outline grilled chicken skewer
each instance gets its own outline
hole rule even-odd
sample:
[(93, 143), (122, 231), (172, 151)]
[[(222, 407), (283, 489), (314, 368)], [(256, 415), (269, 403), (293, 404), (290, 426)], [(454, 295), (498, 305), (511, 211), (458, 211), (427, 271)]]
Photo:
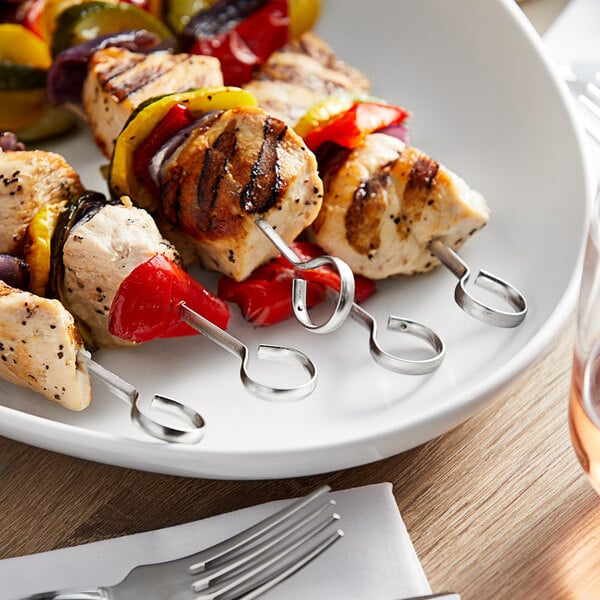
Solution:
[[(311, 229), (317, 242), (327, 251), (347, 261), (355, 273), (379, 280), (397, 274), (409, 275), (429, 270), (439, 263), (428, 247), (430, 239), (439, 238), (455, 250), (488, 221), (489, 211), (481, 194), (469, 189), (463, 180), (418, 149), (410, 147), (392, 136), (381, 134), (368, 135), (359, 146), (350, 150), (341, 149), (327, 160), (320, 161), (319, 170), (324, 182), (324, 200), (322, 209)], [(278, 108), (294, 126), (312, 106), (341, 91), (360, 96), (369, 90), (367, 77), (338, 59), (330, 48), (313, 33), (308, 33), (274, 53), (245, 87), (255, 93), (261, 105)]]
[[(285, 118), (294, 121), (311, 148), (323, 159), (319, 161), (320, 172), (324, 179), (324, 197), (323, 208), (311, 228), (315, 240), (327, 251), (345, 260), (355, 273), (377, 279), (397, 275), (410, 275), (431, 270), (441, 262), (459, 278), (454, 297), (461, 308), (479, 320), (501, 327), (515, 327), (521, 323), (527, 312), (527, 301), (513, 285), (482, 270), (475, 279), (475, 283), (497, 295), (510, 305), (511, 311), (500, 310), (476, 299), (465, 288), (471, 272), (455, 252), (474, 233), (487, 223), (490, 212), (482, 195), (468, 187), (464, 180), (421, 151), (392, 136), (368, 131), (358, 137), (359, 143), (346, 144), (348, 136), (339, 150), (320, 150), (309, 142), (311, 123), (317, 120), (315, 141), (326, 131), (328, 111), (343, 107), (348, 99), (322, 100), (307, 111), (298, 88), (306, 87), (308, 96), (314, 89), (326, 90), (328, 81), (325, 77), (319, 87), (319, 68), (309, 68), (310, 78), (305, 71), (305, 59), (296, 42), (276, 53), (264, 64), (255, 81), (246, 86), (256, 92), (263, 104), (272, 101), (260, 92), (263, 87), (275, 98), (273, 106), (286, 114)], [(331, 60), (318, 52), (309, 52), (315, 59), (331, 64)], [(351, 121), (337, 121), (347, 128)], [(302, 108), (305, 116), (297, 117)], [(288, 90), (295, 90), (295, 95), (288, 94)], [(337, 134), (347, 135), (338, 128)], [(286, 99), (277, 106), (280, 97)]]
[[(280, 346), (259, 347), (259, 358), (298, 363), (308, 375), (307, 381), (290, 387), (270, 386), (253, 379), (248, 369), (248, 350), (241, 342), (224, 331), (229, 318), (229, 311), (225, 302), (215, 297), (176, 265), (180, 258), (172, 245), (162, 238), (152, 218), (145, 210), (133, 207), (125, 196), (120, 203), (107, 201), (102, 195), (94, 192), (84, 192), (73, 205), (66, 207), (58, 220), (52, 242), (55, 246), (51, 285), (74, 316), (89, 342), (98, 346), (110, 346), (144, 342), (160, 337), (173, 337), (200, 332), (242, 359), (240, 374), (243, 383), (254, 395), (267, 400), (297, 400), (311, 393), (317, 384), (316, 369), (309, 357), (294, 349)], [(134, 418), (163, 439), (182, 441), (193, 436), (170, 432), (137, 413), (138, 393), (127, 384), (88, 360), (87, 365), (93, 373), (98, 374), (114, 393), (134, 404)], [(159, 402), (173, 405), (188, 415), (189, 410), (164, 397), (158, 397)]]
[[(202, 88), (183, 94), (169, 94), (140, 108), (130, 120), (118, 138), (113, 156), (109, 178), (113, 195), (128, 194), (134, 201), (148, 197), (158, 205), (160, 215), (188, 237), (205, 267), (217, 270), (239, 281), (246, 278), (254, 269), (276, 255), (283, 245), (291, 243), (316, 217), (322, 204), (322, 182), (318, 175), (316, 159), (296, 133), (283, 122), (257, 107), (254, 96), (237, 88)], [(340, 259), (325, 256), (320, 258), (338, 270), (342, 282), (335, 311), (325, 323), (316, 326), (308, 317), (301, 321), (307, 328), (324, 333), (339, 327), (349, 314), (350, 302), (354, 295), (354, 280), (351, 270)], [(160, 135), (163, 125), (176, 117), (187, 123), (177, 131), (169, 131), (156, 150), (151, 145)], [(307, 314), (304, 290), (298, 288), (294, 310), (297, 316)], [(270, 229), (257, 226), (262, 222), (269, 223)], [(140, 157), (154, 157), (146, 164)], [(268, 235), (275, 228), (278, 236)]]

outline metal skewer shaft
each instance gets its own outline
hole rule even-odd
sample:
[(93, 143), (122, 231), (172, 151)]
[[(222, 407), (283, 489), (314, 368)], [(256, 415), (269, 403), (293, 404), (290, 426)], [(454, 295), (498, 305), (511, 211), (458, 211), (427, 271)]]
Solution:
[(449, 269), (459, 280), (455, 290), (455, 300), (460, 307), (471, 316), (483, 322), (494, 326), (508, 328), (518, 327), (524, 319), (528, 309), (526, 299), (514, 286), (502, 279), (483, 270), (479, 271), (473, 283), (503, 299), (515, 311), (506, 311), (495, 308), (477, 299), (465, 289), (470, 276), (469, 268), (456, 253), (439, 239), (434, 239), (429, 243), (429, 248), (445, 267)]

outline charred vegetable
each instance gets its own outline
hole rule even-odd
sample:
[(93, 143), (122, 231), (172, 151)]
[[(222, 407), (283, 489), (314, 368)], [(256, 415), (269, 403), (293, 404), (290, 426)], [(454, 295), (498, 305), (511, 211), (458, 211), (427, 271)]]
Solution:
[(86, 77), (89, 57), (96, 51), (109, 47), (122, 47), (134, 52), (145, 53), (165, 48), (161, 38), (157, 34), (144, 30), (130, 30), (103, 35), (66, 49), (56, 56), (48, 72), (47, 87), (48, 99), (52, 105), (59, 105), (65, 103), (69, 103), (77, 106), (81, 105), (81, 96), (84, 81)]
[(291, 39), (297, 37), (312, 27), (318, 15), (320, 7), (318, 0), (219, 0), (209, 7), (194, 14), (181, 34), (182, 44), (189, 52), (217, 57), (221, 62), (225, 83), (229, 85), (241, 85), (250, 80), (254, 71), (276, 50), (282, 47)]
[(29, 265), (21, 259), (7, 254), (0, 254), (0, 280), (12, 287), (22, 290), (27, 291), (29, 287), (30, 275)]
[[(314, 270), (305, 270), (301, 273), (283, 257), (281, 256), (258, 268), (244, 281), (238, 282), (229, 277), (223, 277), (219, 280), (218, 293), (221, 298), (238, 305), (244, 318), (257, 326), (271, 325), (292, 317), (292, 280), (297, 277), (302, 277), (308, 280), (307, 291), (307, 305), (310, 309), (325, 300), (327, 288), (339, 290), (340, 284), (339, 275), (332, 270), (324, 267)], [(355, 276), (355, 302), (362, 303), (376, 291), (376, 285), (372, 280), (359, 276)], [(322, 255), (323, 251), (315, 244), (307, 242), (294, 242), (291, 246), (298, 257), (305, 261)]]
[(9, 129), (17, 133), (23, 141), (33, 141), (63, 132), (74, 124), (72, 117), (62, 110), (52, 109), (49, 105), (46, 95), (46, 74), (51, 61), (47, 46), (35, 35), (20, 24), (0, 24), (0, 131)]

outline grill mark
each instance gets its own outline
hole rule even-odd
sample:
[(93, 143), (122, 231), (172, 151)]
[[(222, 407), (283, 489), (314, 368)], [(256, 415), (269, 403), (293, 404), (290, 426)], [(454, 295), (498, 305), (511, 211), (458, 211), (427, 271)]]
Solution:
[(201, 215), (207, 215), (202, 230), (210, 230), (214, 228), (213, 223), (215, 217), (211, 214), (216, 205), (222, 180), (226, 174), (229, 164), (235, 157), (238, 149), (237, 145), (236, 126), (233, 120), (216, 140), (212, 148), (207, 148), (197, 186), (197, 203)]
[(240, 208), (250, 214), (266, 212), (276, 204), (281, 192), (281, 183), (277, 150), (280, 143), (287, 131), (287, 125), (283, 122), (268, 116), (263, 127), (263, 140), (258, 157), (251, 169), (250, 179), (242, 191), (240, 198)]
[(173, 166), (169, 172), (169, 176), (163, 184), (161, 191), (161, 207), (167, 220), (174, 225), (179, 225), (179, 219), (181, 207), (181, 184), (183, 180), (183, 170), (177, 166)]
[(439, 169), (439, 163), (428, 157), (419, 157), (414, 163), (410, 171), (406, 187), (407, 191), (418, 191), (431, 189), (435, 183), (435, 179)]
[[(202, 169), (204, 163), (206, 150), (202, 151), (197, 149), (193, 151), (195, 159), (191, 165), (185, 161), (181, 162), (177, 161), (167, 167), (165, 178), (162, 185), (161, 202), (162, 211), (168, 221), (195, 237), (199, 228), (207, 224), (208, 218), (198, 214), (198, 204), (196, 200), (199, 191)], [(215, 111), (205, 115), (199, 120), (194, 128), (186, 137), (187, 141), (183, 142), (184, 146), (191, 144), (195, 148), (195, 140), (204, 135), (210, 128), (222, 115), (222, 111)], [(183, 154), (189, 154), (189, 150), (184, 147)]]
[(274, 81), (290, 83), (307, 88), (316, 93), (321, 93), (330, 94), (340, 90), (346, 90), (348, 87), (338, 80), (326, 76), (325, 72), (321, 71), (317, 74), (298, 67), (296, 64), (274, 63), (265, 66), (253, 79), (260, 81)]
[(187, 55), (176, 55), (171, 57), (167, 64), (162, 64), (154, 65), (150, 68), (146, 69), (141, 69), (139, 73), (128, 76), (127, 80), (125, 84), (116, 86), (112, 92), (117, 98), (120, 103), (134, 93), (138, 92), (151, 83), (166, 75), (176, 67), (187, 60)]
[(132, 56), (123, 61), (122, 59), (114, 59), (111, 65), (104, 69), (106, 63), (102, 64), (103, 70), (97, 73), (97, 78), (101, 86), (106, 87), (115, 78), (136, 67), (139, 63), (143, 61), (145, 57), (141, 56)]
[(392, 161), (385, 165), (375, 174), (367, 180), (362, 182), (354, 192), (352, 202), (347, 211), (345, 216), (346, 238), (349, 244), (359, 253), (371, 257), (381, 244), (380, 230), (387, 203), (383, 196), (386, 187), (389, 183), (390, 173), (396, 161)]

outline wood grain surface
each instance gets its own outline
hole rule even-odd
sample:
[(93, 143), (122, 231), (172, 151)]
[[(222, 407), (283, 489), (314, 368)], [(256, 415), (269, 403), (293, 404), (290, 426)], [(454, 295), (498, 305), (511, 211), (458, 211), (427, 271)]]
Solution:
[[(395, 497), (433, 590), (457, 590), (464, 600), (600, 600), (600, 500), (590, 487), (576, 460), (570, 444), (567, 421), (567, 408), (574, 325), (572, 320), (544, 354), (482, 412), (445, 435), (418, 448), (377, 463), (321, 476), (273, 481), (211, 481), (145, 473), (75, 459), (0, 438), (0, 559), (174, 525), (271, 500), (301, 495), (327, 481), (335, 490), (384, 481), (393, 482)], [(566, 0), (529, 0), (521, 4), (542, 32)]]
[(576, 460), (570, 444), (567, 421), (567, 409), (573, 329), (571, 322), (545, 354), (493, 401), (487, 409), (449, 433), (418, 448), (380, 462), (326, 475), (275, 481), (213, 481), (144, 473), (75, 459), (0, 438), (0, 559), (48, 550), (186, 522), (270, 500), (302, 495), (325, 481), (337, 490), (384, 481), (393, 482), (395, 497), (433, 590), (451, 589), (460, 592), (464, 600), (511, 600), (530, 599), (599, 600), (600, 586), (600, 499), (591, 489)]

